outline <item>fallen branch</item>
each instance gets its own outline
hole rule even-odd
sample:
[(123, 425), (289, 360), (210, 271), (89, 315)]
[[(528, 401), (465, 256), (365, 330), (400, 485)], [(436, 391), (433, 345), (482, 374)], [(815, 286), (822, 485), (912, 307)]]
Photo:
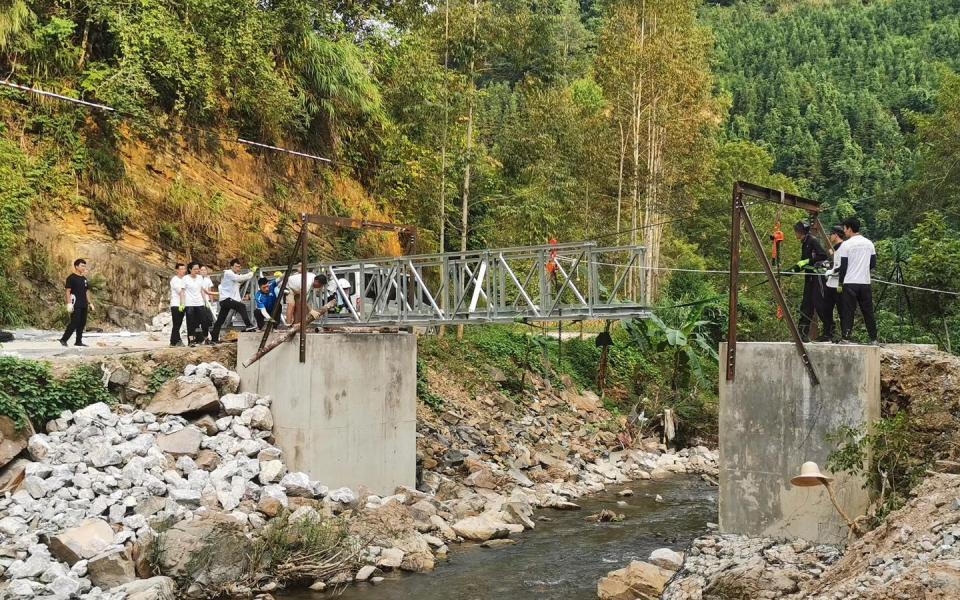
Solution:
[[(291, 327), (291, 328), (269, 341), (262, 349), (257, 351), (251, 358), (243, 363), (244, 368), (249, 367), (271, 351), (294, 337), (299, 332), (299, 328)], [(320, 317), (321, 313), (317, 311), (312, 310), (309, 315), (310, 321), (314, 321)]]

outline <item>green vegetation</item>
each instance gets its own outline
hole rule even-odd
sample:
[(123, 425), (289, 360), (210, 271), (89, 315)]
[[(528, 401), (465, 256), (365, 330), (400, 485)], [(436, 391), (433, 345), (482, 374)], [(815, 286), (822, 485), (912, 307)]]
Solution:
[(832, 440), (839, 448), (830, 455), (827, 465), (828, 471), (842, 471), (864, 476), (866, 487), (878, 491), (874, 519), (881, 519), (891, 512), (901, 507), (909, 500), (911, 490), (925, 478), (928, 470), (933, 464), (941, 445), (919, 426), (917, 420), (906, 412), (900, 412), (877, 421), (868, 431), (845, 427), (834, 433)]
[(49, 363), (0, 356), (0, 402), (0, 412), (14, 419), (19, 426), (25, 426), (28, 420), (38, 429), (42, 429), (47, 421), (58, 417), (63, 410), (76, 410), (97, 402), (113, 403), (114, 399), (102, 384), (99, 372), (95, 367), (88, 365), (77, 367), (62, 379), (53, 378)]
[(165, 383), (178, 375), (178, 371), (166, 365), (160, 365), (151, 372), (148, 383), (147, 390), (149, 394), (155, 394), (163, 385)]
[[(603, 397), (606, 408), (615, 414), (645, 413), (651, 419), (665, 408), (674, 408), (678, 419), (678, 435), (681, 441), (698, 436), (715, 437), (717, 401), (713, 388), (717, 375), (715, 351), (718, 324), (710, 320), (716, 313), (713, 307), (701, 306), (692, 310), (677, 309), (664, 312), (667, 323), (674, 323), (678, 329), (664, 323), (664, 333), (649, 333), (656, 346), (668, 336), (677, 344), (675, 352), (659, 352), (636, 329), (647, 324), (626, 322), (611, 329), (614, 344), (610, 349), (606, 384), (602, 390), (596, 386), (602, 350), (596, 345), (595, 332), (587, 331), (584, 338), (563, 339), (562, 345), (555, 337), (547, 336), (545, 329), (523, 325), (468, 328), (461, 342), (452, 335), (420, 337), (418, 348), (421, 374), (428, 367), (450, 373), (468, 389), (496, 380), (502, 392), (520, 402), (527, 402), (536, 376), (562, 389), (565, 381), (578, 388), (592, 390)], [(691, 366), (691, 360), (701, 368), (698, 374)], [(578, 329), (564, 328), (565, 336)], [(688, 334), (677, 334), (684, 327)]]

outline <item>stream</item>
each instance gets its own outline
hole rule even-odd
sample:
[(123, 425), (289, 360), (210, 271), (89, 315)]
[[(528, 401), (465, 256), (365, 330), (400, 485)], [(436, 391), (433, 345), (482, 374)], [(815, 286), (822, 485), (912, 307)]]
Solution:
[[(388, 573), (379, 585), (366, 583), (350, 585), (339, 596), (329, 592), (294, 591), (277, 595), (284, 600), (325, 600), (336, 597), (345, 600), (486, 600), (497, 599), (580, 600), (595, 599), (598, 580), (611, 570), (625, 566), (632, 560), (646, 560), (652, 550), (667, 547), (682, 551), (692, 539), (707, 532), (707, 522), (717, 522), (717, 489), (695, 476), (678, 476), (666, 480), (634, 482), (608, 487), (604, 492), (574, 500), (583, 510), (575, 511), (538, 510), (535, 514), (536, 528), (516, 536), (517, 544), (493, 549), (483, 548), (476, 544), (451, 544), (448, 561), (438, 563), (436, 570), (425, 574)], [(606, 508), (626, 516), (622, 522), (588, 523), (584, 518)], [(621, 498), (616, 494), (625, 487), (635, 491), (632, 497)], [(617, 506), (618, 499), (627, 502), (628, 506)]]

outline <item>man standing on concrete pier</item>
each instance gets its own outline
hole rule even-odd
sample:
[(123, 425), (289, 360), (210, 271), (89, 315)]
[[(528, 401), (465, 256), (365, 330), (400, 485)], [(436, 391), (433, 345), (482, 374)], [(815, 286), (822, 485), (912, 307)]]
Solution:
[[(809, 332), (815, 315), (819, 316), (821, 323), (825, 323), (827, 319), (825, 312), (825, 279), (817, 270), (817, 265), (829, 257), (815, 236), (810, 233), (810, 227), (802, 222), (797, 222), (794, 227), (796, 237), (801, 243), (801, 259), (792, 270), (804, 275), (803, 293), (798, 324), (800, 335), (804, 342), (809, 342)], [(829, 337), (824, 340), (824, 333), (816, 341), (829, 341)]]
[(855, 218), (848, 218), (842, 222), (847, 240), (839, 247), (838, 254), (840, 258), (839, 285), (841, 296), (841, 343), (852, 343), (852, 333), (855, 314), (859, 306), (871, 343), (876, 345), (878, 336), (872, 298), (871, 279), (871, 272), (876, 266), (876, 253), (874, 244), (860, 233), (860, 222)]

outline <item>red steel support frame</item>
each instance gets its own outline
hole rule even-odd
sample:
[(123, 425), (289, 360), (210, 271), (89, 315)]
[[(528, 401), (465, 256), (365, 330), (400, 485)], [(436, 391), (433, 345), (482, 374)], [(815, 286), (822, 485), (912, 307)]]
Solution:
[(798, 328), (787, 306), (783, 292), (777, 280), (743, 200), (745, 194), (763, 201), (773, 202), (806, 210), (815, 221), (817, 229), (824, 233), (818, 217), (821, 210), (819, 203), (780, 191), (744, 182), (737, 182), (733, 188), (731, 208), (731, 223), (729, 291), (729, 320), (726, 361), (726, 380), (731, 381), (735, 378), (737, 333), (737, 313), (740, 266), (740, 237), (744, 226), (756, 255), (762, 266), (775, 298), (783, 313), (794, 342), (814, 385), (819, 385), (819, 378), (802, 342)]

